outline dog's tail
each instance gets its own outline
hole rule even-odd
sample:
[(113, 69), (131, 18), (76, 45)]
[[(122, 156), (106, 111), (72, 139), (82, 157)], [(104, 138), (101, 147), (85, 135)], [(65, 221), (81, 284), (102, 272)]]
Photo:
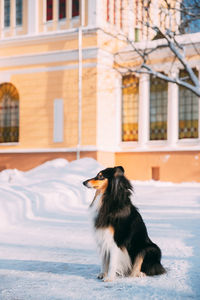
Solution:
[(145, 273), (146, 275), (151, 276), (165, 274), (166, 272), (165, 268), (164, 268), (160, 262), (156, 262), (158, 263), (148, 263), (148, 264), (146, 263), (142, 265), (141, 271)]
[(161, 251), (159, 247), (157, 245), (153, 244), (151, 246), (146, 249), (143, 262), (141, 267), (141, 271), (145, 273), (146, 275), (151, 276), (165, 274), (166, 272), (165, 268), (162, 265), (160, 261), (161, 259)]

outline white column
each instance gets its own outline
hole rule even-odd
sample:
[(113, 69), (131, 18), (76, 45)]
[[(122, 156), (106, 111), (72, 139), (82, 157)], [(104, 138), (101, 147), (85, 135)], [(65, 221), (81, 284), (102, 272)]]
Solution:
[(38, 17), (39, 13), (38, 0), (28, 0), (28, 33), (29, 35), (36, 34), (38, 32), (38, 28), (39, 24)]
[(139, 84), (139, 125), (139, 145), (144, 146), (149, 140), (149, 104), (150, 94), (149, 75), (147, 74), (141, 74)]
[(178, 140), (178, 134), (179, 124), (178, 119), (179, 121), (178, 114), (179, 114), (178, 107), (178, 102), (179, 104), (178, 97), (178, 85), (173, 83), (168, 83), (168, 116), (167, 121), (168, 123), (167, 128), (168, 144), (171, 146), (175, 146)]

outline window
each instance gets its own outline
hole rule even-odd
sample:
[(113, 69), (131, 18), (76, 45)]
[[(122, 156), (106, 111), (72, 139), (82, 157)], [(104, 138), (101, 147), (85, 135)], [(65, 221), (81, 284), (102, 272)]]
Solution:
[(46, 20), (49, 21), (53, 20), (53, 0), (47, 0), (46, 3)]
[(19, 95), (16, 88), (10, 83), (4, 83), (0, 85), (0, 143), (15, 142), (17, 142), (19, 138)]
[(150, 78), (150, 140), (166, 140), (167, 138), (167, 99), (168, 95), (167, 93), (168, 89), (168, 85), (167, 82), (158, 78), (154, 78), (152, 75)]
[(66, 17), (66, 0), (59, 0), (59, 19), (65, 19)]
[(79, 16), (79, 0), (72, 0), (72, 17), (74, 17)]
[[(198, 125), (199, 119), (198, 121), (199, 107), (199, 101), (197, 96), (191, 91), (184, 87), (179, 87), (179, 139), (190, 138), (198, 138)], [(181, 71), (180, 74), (181, 77), (185, 77), (186, 73), (183, 71)], [(190, 82), (189, 80), (186, 81)]]
[(113, 5), (113, 24), (116, 25), (116, 14), (117, 6), (117, 2), (118, 1), (114, 0)]
[(107, 7), (106, 18), (107, 22), (110, 22), (110, 0), (107, 0)]
[(123, 9), (122, 4), (122, 0), (120, 0), (120, 29), (122, 29), (122, 27), (123, 23), (122, 25), (122, 20), (123, 14), (122, 15), (123, 10), (122, 12)]
[(138, 141), (138, 112), (139, 90), (139, 82), (138, 78), (132, 75), (129, 75), (124, 77), (123, 76), (122, 85), (123, 83), (122, 90), (123, 101), (122, 106), (122, 141)]
[(23, 0), (16, 0), (16, 25), (18, 26), (22, 25), (23, 15)]
[(10, 27), (10, 0), (4, 0), (4, 27)]
[(192, 33), (199, 32), (200, 30), (200, 8), (199, 1), (193, 0), (183, 0), (181, 3), (181, 8), (180, 6), (181, 14), (181, 20), (180, 31), (182, 34), (187, 33)]

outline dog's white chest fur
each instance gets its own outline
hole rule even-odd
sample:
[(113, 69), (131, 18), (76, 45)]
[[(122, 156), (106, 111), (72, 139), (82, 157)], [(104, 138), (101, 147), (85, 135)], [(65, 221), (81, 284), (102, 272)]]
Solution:
[(106, 258), (105, 257), (109, 258), (109, 261), (113, 261), (116, 265), (116, 272), (121, 275), (125, 275), (131, 268), (131, 260), (128, 253), (126, 249), (122, 249), (118, 247), (114, 240), (114, 238), (112, 230), (109, 226), (108, 228), (102, 229), (98, 229), (95, 231), (96, 239), (97, 244), (99, 249), (102, 260)]
[(108, 229), (97, 229), (95, 232), (97, 245), (98, 245), (101, 254), (109, 254), (110, 251), (114, 245), (115, 242), (114, 241), (113, 236), (110, 230)]

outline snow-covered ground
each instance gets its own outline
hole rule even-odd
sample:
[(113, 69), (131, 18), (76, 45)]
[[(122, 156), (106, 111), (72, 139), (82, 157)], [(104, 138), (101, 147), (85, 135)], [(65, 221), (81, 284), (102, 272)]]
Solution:
[(17, 170), (5, 170), (0, 173), (0, 300), (56, 300), (79, 299), (83, 300), (108, 299), (200, 299), (200, 183), (177, 184), (153, 182), (133, 182), (135, 191), (133, 198), (134, 205), (138, 206), (147, 226), (150, 237), (161, 247), (163, 254), (163, 263), (168, 271), (166, 275), (150, 278), (120, 278), (112, 283), (104, 283), (96, 279), (100, 266), (100, 262), (93, 237), (89, 214), (88, 205), (92, 198), (93, 192), (81, 185), (82, 181), (94, 175), (101, 167), (97, 162), (91, 159), (83, 159), (69, 163), (62, 158), (46, 163), (28, 172), (21, 172)]

